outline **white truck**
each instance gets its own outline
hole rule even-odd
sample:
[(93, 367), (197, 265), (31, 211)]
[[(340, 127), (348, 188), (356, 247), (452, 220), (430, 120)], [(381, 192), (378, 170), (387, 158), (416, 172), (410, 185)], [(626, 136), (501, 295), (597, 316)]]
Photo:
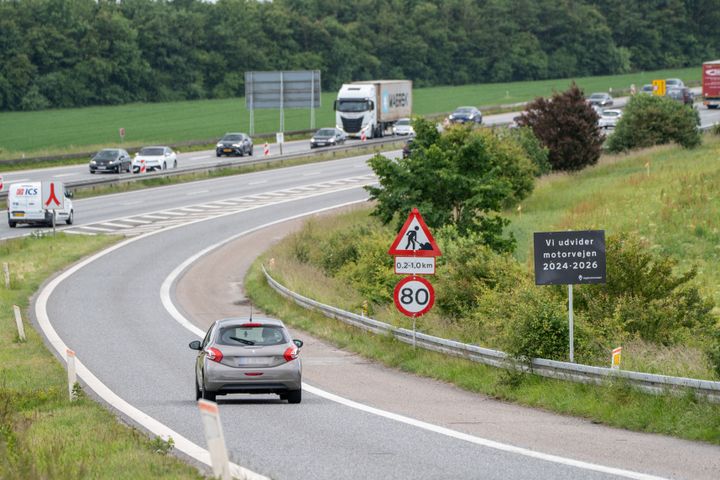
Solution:
[[(74, 213), (72, 202), (69, 197), (73, 195), (65, 191), (61, 182), (25, 182), (11, 184), (8, 190), (8, 221), (9, 227), (13, 228), (21, 223), (35, 225), (53, 226), (53, 212), (55, 212), (55, 223), (63, 221), (69, 225), (73, 223)], [(49, 195), (50, 199), (56, 198), (58, 202), (62, 201), (63, 209), (48, 209), (43, 203), (44, 197)], [(55, 192), (55, 188), (50, 192), (42, 192), (43, 188), (48, 189), (51, 183), (58, 187), (59, 191)]]
[(387, 131), (398, 119), (410, 117), (412, 112), (412, 82), (407, 80), (376, 80), (374, 81), (360, 81), (342, 85), (339, 91), (337, 99), (334, 103), (334, 109), (336, 113), (336, 127), (342, 130), (350, 137), (361, 138), (364, 134), (366, 138), (383, 137)]

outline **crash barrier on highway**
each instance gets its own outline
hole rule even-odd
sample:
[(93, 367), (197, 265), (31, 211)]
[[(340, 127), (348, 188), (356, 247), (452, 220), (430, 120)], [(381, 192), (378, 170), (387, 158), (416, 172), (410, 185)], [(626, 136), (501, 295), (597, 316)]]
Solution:
[[(92, 189), (100, 186), (121, 184), (158, 178), (173, 177), (196, 173), (205, 173), (222, 169), (237, 169), (254, 166), (260, 166), (272, 164), (280, 164), (290, 161), (316, 157), (342, 158), (350, 152), (359, 155), (384, 151), (389, 147), (399, 149), (406, 140), (395, 137), (387, 137), (367, 141), (361, 144), (354, 144), (323, 148), (321, 151), (315, 150), (290, 154), (269, 156), (268, 158), (258, 157), (248, 159), (244, 157), (234, 160), (218, 160), (217, 163), (150, 172), (143, 175), (97, 175), (92, 179), (70, 182), (64, 182), (66, 189), (74, 191)], [(0, 199), (7, 198), (7, 191), (1, 191)]]
[(345, 323), (376, 334), (389, 335), (405, 343), (412, 344), (415, 336), (417, 346), (429, 350), (463, 358), (495, 367), (518, 370), (547, 377), (576, 382), (598, 384), (626, 383), (636, 388), (653, 394), (672, 393), (681, 393), (688, 390), (713, 402), (720, 402), (720, 382), (662, 375), (583, 365), (552, 360), (536, 358), (527, 363), (518, 361), (503, 352), (433, 336), (401, 328), (373, 319), (342, 310), (313, 300), (291, 291), (273, 279), (263, 265), (263, 272), (268, 283), (275, 291), (305, 308), (318, 311), (328, 317), (337, 319)]

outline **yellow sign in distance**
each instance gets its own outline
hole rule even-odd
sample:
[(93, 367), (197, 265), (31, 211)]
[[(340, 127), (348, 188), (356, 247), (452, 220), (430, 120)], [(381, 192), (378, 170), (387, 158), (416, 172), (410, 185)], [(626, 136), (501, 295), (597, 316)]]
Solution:
[(665, 96), (666, 92), (666, 84), (665, 80), (654, 80), (652, 81), (653, 89), (653, 95), (660, 96)]

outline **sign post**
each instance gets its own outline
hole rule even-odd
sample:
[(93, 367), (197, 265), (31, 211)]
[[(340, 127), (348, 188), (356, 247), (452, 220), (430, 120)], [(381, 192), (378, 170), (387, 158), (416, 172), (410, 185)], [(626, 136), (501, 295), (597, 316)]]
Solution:
[(653, 95), (658, 96), (665, 96), (666, 92), (666, 81), (664, 80), (654, 80), (652, 81), (653, 91)]
[(416, 318), (428, 312), (434, 304), (435, 292), (429, 281), (416, 275), (435, 275), (436, 258), (442, 254), (417, 208), (414, 208), (390, 247), (388, 253), (394, 256), (394, 268), (396, 274), (410, 275), (402, 279), (395, 287), (393, 297), (397, 310), (413, 319), (413, 348), (416, 348)]
[(574, 362), (574, 330), (573, 307), (573, 284), (606, 284), (606, 264), (605, 237), (603, 229), (589, 231), (541, 232), (534, 232), (534, 255), (535, 281), (536, 285), (555, 285), (568, 284), (569, 350), (569, 356), (570, 362)]
[(285, 132), (277, 132), (276, 135), (276, 142), (278, 143), (280, 151), (280, 155), (284, 154), (283, 153), (284, 133)]
[(120, 129), (119, 127), (119, 135), (121, 139), (121, 143), (125, 142), (124, 141), (125, 135), (125, 128), (121, 127)]
[(42, 196), (42, 203), (44, 210), (52, 210), (52, 222), (53, 234), (55, 234), (56, 226), (56, 210), (64, 210), (64, 201), (65, 197), (64, 190), (64, 186), (62, 182), (42, 182), (41, 188)]

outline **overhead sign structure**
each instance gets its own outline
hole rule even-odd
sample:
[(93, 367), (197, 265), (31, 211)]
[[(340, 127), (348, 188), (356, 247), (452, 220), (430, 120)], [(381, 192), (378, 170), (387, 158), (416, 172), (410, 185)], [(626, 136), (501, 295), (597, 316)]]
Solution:
[(425, 279), (421, 277), (409, 276), (402, 279), (395, 287), (393, 296), (395, 304), (399, 311), (405, 315), (413, 318), (421, 316), (428, 312), (432, 307), (434, 303), (435, 295), (432, 285)]
[(534, 232), (534, 249), (535, 283), (539, 285), (564, 284), (589, 284), (606, 283), (606, 259), (604, 230), (589, 230), (591, 231)]
[(64, 210), (64, 186), (62, 182), (42, 182), (41, 190), (42, 194), (42, 207), (47, 210)]
[(310, 109), (310, 125), (311, 129), (315, 128), (315, 110), (321, 106), (321, 75), (319, 70), (312, 70), (308, 71), (257, 71), (245, 72), (245, 89), (246, 107), (250, 113), (250, 135), (254, 134), (254, 109), (280, 109), (280, 131), (284, 132), (284, 109)]
[(437, 257), (442, 255), (439, 248), (436, 243), (417, 208), (414, 208), (389, 249), (388, 254), (395, 256), (422, 257)]
[(653, 95), (660, 96), (665, 96), (666, 92), (666, 81), (664, 80), (654, 80), (652, 81), (653, 91)]

